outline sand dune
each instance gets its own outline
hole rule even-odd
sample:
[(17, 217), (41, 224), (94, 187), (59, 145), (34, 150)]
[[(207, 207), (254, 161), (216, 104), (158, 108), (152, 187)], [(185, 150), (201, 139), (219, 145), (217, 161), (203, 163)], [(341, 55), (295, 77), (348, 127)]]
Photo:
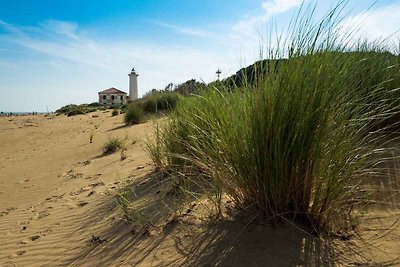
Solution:
[[(311, 265), (318, 266), (355, 265), (369, 262), (354, 258), (339, 262), (332, 260), (332, 243), (317, 240), (293, 226), (272, 227), (247, 217), (231, 218), (221, 221), (208, 220), (203, 206), (193, 202), (179, 214), (178, 220), (163, 221), (162, 215), (167, 214), (164, 203), (158, 197), (163, 188), (153, 184), (153, 170), (148, 156), (143, 148), (143, 143), (152, 132), (153, 122), (123, 128), (121, 116), (111, 117), (110, 113), (98, 112), (74, 117), (56, 116), (35, 116), (0, 118), (1, 161), (0, 166), (0, 266), (7, 266), (294, 266)], [(143, 227), (124, 222), (114, 196), (128, 185), (139, 202), (131, 204), (139, 206), (157, 223)], [(121, 161), (119, 152), (110, 155), (102, 156), (102, 147), (109, 136), (119, 136), (127, 145), (127, 158)], [(372, 259), (383, 260), (396, 256), (400, 251), (399, 242), (392, 240), (384, 243), (382, 238), (378, 244), (383, 248), (381, 252), (370, 254)], [(89, 136), (94, 133), (93, 143), (89, 143)], [(368, 232), (367, 239), (374, 236), (374, 232)]]
[[(0, 118), (0, 137), (2, 141), (0, 173), (0, 265), (18, 266), (70, 265), (76, 256), (85, 248), (92, 245), (91, 238), (103, 228), (117, 221), (115, 217), (116, 204), (112, 196), (123, 184), (146, 170), (136, 170), (138, 166), (148, 167), (148, 158), (142, 147), (144, 140), (152, 127), (151, 123), (129, 128), (121, 127), (121, 116), (111, 118), (109, 113), (98, 112), (99, 117), (91, 117), (95, 114), (74, 117), (54, 116), (30, 116), (6, 118)], [(128, 144), (127, 159), (121, 162), (119, 153), (102, 157), (102, 146), (109, 136), (118, 136)], [(89, 138), (91, 132), (94, 132), (94, 141), (90, 145)]]

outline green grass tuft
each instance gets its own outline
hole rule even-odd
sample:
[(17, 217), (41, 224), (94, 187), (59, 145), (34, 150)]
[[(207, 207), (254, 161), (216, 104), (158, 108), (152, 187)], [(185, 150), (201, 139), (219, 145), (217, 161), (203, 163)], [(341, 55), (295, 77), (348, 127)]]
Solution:
[(348, 231), (361, 213), (358, 208), (373, 205), (376, 201), (372, 197), (378, 190), (371, 186), (371, 173), (381, 173), (378, 163), (385, 160), (385, 141), (396, 126), (394, 118), (398, 118), (400, 111), (399, 98), (400, 78), (399, 57), (393, 55), (380, 45), (358, 44), (352, 47), (345, 41), (347, 36), (338, 36), (333, 32), (338, 20), (338, 8), (318, 23), (312, 23), (312, 13), (300, 14), (290, 30), (294, 34), (289, 39), (266, 49), (268, 60), (258, 64), (250, 79), (243, 75), (240, 85), (229, 86), (225, 83), (214, 83), (201, 95), (180, 100), (168, 123), (161, 129), (156, 130), (154, 143), (148, 144), (148, 151), (156, 166), (189, 177), (198, 184), (200, 180), (207, 180), (218, 197), (225, 194), (243, 209), (253, 211), (270, 221), (277, 222), (284, 220), (295, 221), (316, 233), (327, 231)]
[(124, 146), (123, 141), (117, 137), (110, 137), (103, 147), (103, 153), (106, 154), (110, 154), (115, 152), (119, 149), (123, 148)]
[(142, 108), (145, 113), (149, 114), (154, 113), (167, 112), (174, 109), (179, 100), (180, 96), (179, 93), (174, 92), (170, 92), (166, 91), (168, 92), (156, 92), (152, 93), (137, 101), (138, 106)]
[(119, 114), (119, 110), (117, 109), (113, 109), (111, 117), (112, 116), (113, 117), (118, 115)]
[(138, 124), (144, 121), (144, 113), (142, 109), (136, 104), (130, 104), (125, 114), (124, 121), (125, 119), (125, 124), (128, 125)]

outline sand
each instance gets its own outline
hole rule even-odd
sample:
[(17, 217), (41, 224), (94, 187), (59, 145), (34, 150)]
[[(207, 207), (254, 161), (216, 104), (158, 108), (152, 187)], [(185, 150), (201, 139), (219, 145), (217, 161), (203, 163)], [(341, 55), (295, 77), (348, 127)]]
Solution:
[[(152, 134), (154, 123), (150, 122), (130, 127), (123, 127), (121, 115), (112, 117), (110, 112), (97, 112), (71, 117), (50, 115), (46, 116), (0, 117), (1, 162), (0, 167), (0, 266), (284, 266), (321, 265), (355, 265), (367, 262), (353, 259), (340, 262), (331, 260), (331, 244), (316, 240), (293, 226), (282, 226), (275, 228), (258, 222), (249, 217), (239, 217), (216, 221), (208, 218), (201, 203), (192, 203), (180, 210), (178, 214), (171, 212), (172, 219), (168, 219), (168, 211), (161, 195), (166, 195), (169, 189), (154, 183), (153, 167), (144, 147), (144, 143)], [(126, 222), (114, 196), (128, 188), (137, 201), (131, 204), (150, 218), (138, 218), (145, 222)], [(120, 152), (102, 156), (102, 147), (110, 136), (122, 138), (127, 146), (126, 159), (121, 161)], [(385, 251), (369, 255), (375, 259), (387, 259), (386, 254), (395, 255), (400, 252), (399, 242), (391, 241), (381, 248)], [(94, 132), (93, 143), (88, 142)]]
[[(36, 116), (4, 117), (0, 118), (0, 138), (1, 142), (0, 157), (0, 237), (0, 266), (33, 266), (68, 265), (74, 262), (76, 256), (80, 255), (85, 248), (91, 247), (90, 239), (102, 229), (115, 221), (115, 203), (113, 196), (123, 184), (136, 175), (147, 171), (149, 160), (143, 148), (143, 141), (151, 131), (152, 122), (129, 128), (122, 127), (122, 116), (111, 117), (111, 113), (96, 112), (82, 116), (69, 117), (63, 116)], [(109, 136), (118, 136), (127, 143), (127, 158), (121, 162), (119, 151), (112, 155), (102, 156), (102, 147)], [(89, 144), (90, 132), (94, 133), (93, 143)]]

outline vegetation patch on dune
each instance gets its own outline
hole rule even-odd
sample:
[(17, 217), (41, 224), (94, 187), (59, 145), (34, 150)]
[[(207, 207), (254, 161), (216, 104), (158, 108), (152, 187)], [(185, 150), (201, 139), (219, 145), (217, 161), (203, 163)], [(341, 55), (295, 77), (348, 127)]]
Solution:
[(141, 108), (142, 108), (145, 113), (160, 113), (169, 111), (174, 109), (176, 106), (180, 96), (178, 93), (169, 91), (161, 92), (155, 91), (157, 92), (153, 92), (139, 100), (134, 104), (136, 104)]
[(116, 137), (110, 137), (103, 147), (103, 153), (106, 154), (110, 154), (115, 152), (119, 149), (123, 148), (124, 146), (123, 142), (120, 138)]
[(84, 114), (97, 111), (98, 110), (103, 110), (107, 108), (107, 107), (98, 103), (92, 103), (90, 104), (82, 104), (80, 105), (70, 104), (62, 107), (57, 110), (56, 111), (57, 114), (64, 114), (68, 116), (72, 116), (77, 115)]
[(124, 121), (126, 125), (131, 125), (138, 124), (143, 122), (151, 116), (156, 115), (164, 114), (173, 110), (174, 110), (178, 102), (181, 97), (178, 93), (170, 91), (155, 91), (147, 95), (142, 98), (135, 101), (123, 108), (125, 114)]
[(180, 100), (169, 121), (155, 132), (155, 141), (148, 145), (149, 153), (158, 169), (166, 173), (171, 173), (197, 185), (203, 185), (212, 197), (218, 213), (223, 209), (222, 200), (225, 195), (242, 210), (253, 213), (269, 222), (276, 223), (287, 221), (293, 222), (313, 234), (346, 235), (357, 230), (359, 224), (368, 212), (383, 205), (378, 196), (397, 195), (391, 184), (382, 189), (380, 180), (385, 170), (381, 163), (390, 161), (389, 153), (393, 150), (387, 147), (387, 142), (397, 130), (400, 107), (400, 94), (399, 57), (392, 54), (392, 48), (381, 44), (358, 43), (353, 45), (346, 41), (350, 37), (337, 34), (340, 5), (319, 22), (313, 24), (311, 11), (300, 12), (289, 31), (293, 33), (290, 38), (266, 49), (267, 60), (259, 62), (250, 76), (242, 75), (238, 84), (233, 80), (213, 83), (202, 94)]
[(118, 115), (120, 113), (118, 109), (113, 109), (111, 116), (113, 117)]
[(138, 105), (134, 104), (130, 104), (127, 109), (126, 113), (125, 114), (124, 121), (126, 125), (131, 125), (138, 124), (144, 121), (144, 113), (143, 111)]

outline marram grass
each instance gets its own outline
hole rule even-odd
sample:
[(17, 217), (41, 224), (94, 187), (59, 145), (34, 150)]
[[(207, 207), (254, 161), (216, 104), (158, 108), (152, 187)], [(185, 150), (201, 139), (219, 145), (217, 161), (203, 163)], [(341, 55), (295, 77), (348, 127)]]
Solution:
[(279, 60), (280, 64), (259, 63), (250, 81), (245, 81), (239, 86), (227, 88), (226, 83), (215, 83), (200, 95), (188, 97), (179, 101), (170, 119), (162, 129), (157, 129), (155, 143), (149, 145), (150, 154), (158, 168), (178, 173), (195, 181), (206, 180), (217, 197), (226, 194), (240, 207), (253, 211), (270, 221), (290, 220), (306, 226), (315, 233), (323, 231), (335, 232), (354, 229), (356, 220), (361, 214), (360, 210), (373, 207), (378, 190), (371, 186), (371, 173), (380, 173), (379, 163), (385, 160), (386, 147), (385, 142), (396, 129), (399, 110), (400, 67), (398, 57), (391, 54), (383, 44), (377, 45), (364, 44), (351, 46), (346, 41), (347, 36), (339, 36), (334, 30), (337, 25), (335, 10), (319, 23), (313, 25), (311, 17), (299, 17), (293, 22), (290, 41), (282, 42), (273, 48), (266, 47), (267, 56), (271, 60)]
[(125, 148), (123, 141), (120, 138), (116, 137), (109, 137), (106, 143), (104, 144), (103, 149), (103, 153), (106, 154), (110, 154), (115, 152), (119, 149), (121, 149)]

